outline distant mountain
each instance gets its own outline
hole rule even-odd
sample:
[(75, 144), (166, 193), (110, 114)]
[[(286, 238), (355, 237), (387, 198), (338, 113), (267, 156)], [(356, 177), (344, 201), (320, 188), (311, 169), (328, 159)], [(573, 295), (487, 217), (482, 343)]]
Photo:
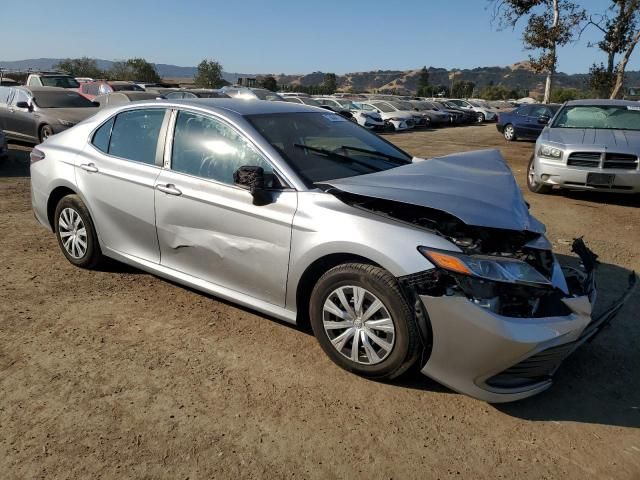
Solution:
[[(455, 70), (455, 80), (471, 81), (479, 88), (491, 85), (500, 85), (521, 91), (540, 92), (544, 84), (544, 75), (535, 73), (529, 62), (525, 61), (504, 67), (480, 67), (472, 69)], [(395, 91), (399, 93), (415, 93), (418, 87), (419, 69), (406, 71), (392, 70), (383, 70), (349, 73), (337, 77), (339, 90), (368, 91)], [(30, 68), (34, 70), (49, 70), (63, 59), (55, 58), (40, 58), (14, 61), (0, 61), (0, 68), (25, 70)], [(294, 75), (278, 74), (274, 75), (278, 83), (284, 85), (317, 85), (323, 82), (324, 72), (314, 72), (309, 74), (298, 74)], [(192, 79), (198, 68), (163, 64), (155, 64), (160, 77), (175, 79)], [(586, 88), (587, 74), (573, 74), (557, 73), (555, 86), (569, 88)], [(448, 70), (443, 68), (429, 67), (430, 84), (435, 85), (450, 85), (453, 70)], [(239, 77), (263, 77), (265, 74), (255, 74), (223, 72), (224, 79), (232, 83), (236, 82)], [(640, 71), (629, 71), (626, 77), (626, 85), (640, 85)], [(97, 59), (98, 68), (106, 70), (112, 66), (113, 61)]]
[[(37, 59), (31, 59), (11, 61), (4, 61), (0, 60), (0, 68), (15, 70), (52, 70), (54, 66), (64, 59), (57, 58), (39, 58)], [(197, 67), (187, 67), (160, 63), (155, 65), (159, 75), (164, 78), (180, 79), (181, 78), (192, 78), (197, 71)], [(247, 74), (223, 72), (223, 78), (232, 83), (236, 82), (239, 77), (252, 77), (256, 74)], [(114, 62), (109, 60), (100, 59), (96, 59), (98, 68), (105, 70), (110, 69)]]

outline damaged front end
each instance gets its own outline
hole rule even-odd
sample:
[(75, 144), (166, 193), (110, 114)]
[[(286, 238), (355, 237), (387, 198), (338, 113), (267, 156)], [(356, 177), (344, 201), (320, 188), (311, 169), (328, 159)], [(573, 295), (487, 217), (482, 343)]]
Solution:
[(386, 171), (331, 181), (325, 184), (326, 189), (347, 204), (421, 229), (446, 240), (451, 247), (445, 250), (433, 248), (428, 239), (416, 249), (433, 267), (420, 272), (400, 277), (400, 283), (408, 301), (415, 306), (415, 315), (425, 343), (425, 353), (421, 367), (424, 374), (455, 390), (489, 402), (507, 402), (531, 396), (549, 387), (554, 373), (562, 361), (582, 343), (594, 337), (622, 306), (635, 284), (635, 273), (629, 277), (629, 286), (619, 300), (597, 317), (592, 318), (592, 308), (596, 298), (595, 276), (597, 257), (579, 238), (573, 242), (573, 250), (581, 260), (582, 268), (561, 267), (544, 232), (544, 226), (531, 215), (509, 168), (498, 151), (478, 151), (421, 161)]
[(594, 338), (618, 312), (630, 294), (636, 282), (635, 273), (630, 274), (628, 287), (618, 300), (596, 317), (591, 317), (596, 295), (595, 275), (598, 257), (586, 247), (582, 239), (575, 239), (572, 250), (580, 257), (582, 269), (567, 267), (562, 269), (549, 250), (532, 253), (525, 247), (517, 255), (539, 268), (542, 262), (549, 265), (549, 282), (508, 281), (483, 278), (473, 274), (459, 272), (454, 264), (444, 264), (429, 251), (423, 252), (438, 268), (399, 278), (405, 294), (416, 306), (416, 317), (429, 343), (422, 367), (423, 373), (456, 390), (490, 402), (505, 402), (521, 399), (543, 391), (551, 385), (552, 377), (564, 359), (583, 343)]

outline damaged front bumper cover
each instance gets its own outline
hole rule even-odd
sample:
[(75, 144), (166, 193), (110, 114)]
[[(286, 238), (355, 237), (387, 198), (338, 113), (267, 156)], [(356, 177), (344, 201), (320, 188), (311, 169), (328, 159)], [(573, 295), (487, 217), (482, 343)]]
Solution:
[(425, 319), (429, 329), (430, 353), (422, 373), (455, 390), (485, 401), (495, 403), (514, 401), (537, 394), (551, 386), (553, 375), (563, 360), (582, 344), (593, 339), (621, 309), (636, 284), (636, 273), (630, 273), (628, 287), (618, 300), (596, 317), (592, 317), (592, 306), (596, 296), (595, 273), (598, 258), (584, 244), (581, 239), (576, 239), (573, 248), (582, 261), (584, 273), (580, 272), (581, 290), (580, 295), (570, 295), (560, 299), (571, 313), (554, 316), (527, 318), (504, 316), (477, 305), (463, 295), (451, 295), (433, 296), (422, 294), (415, 295), (426, 310)]

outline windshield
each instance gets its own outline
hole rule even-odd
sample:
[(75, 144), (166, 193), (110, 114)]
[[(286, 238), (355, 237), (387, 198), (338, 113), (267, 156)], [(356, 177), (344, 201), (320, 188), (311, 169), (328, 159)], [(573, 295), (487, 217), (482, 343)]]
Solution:
[(51, 91), (49, 92), (35, 92), (34, 97), (34, 101), (37, 106), (41, 108), (73, 108), (96, 107), (91, 101), (76, 92), (60, 91)]
[(113, 91), (145, 91), (144, 89), (139, 86), (135, 84), (112, 84), (110, 85)]
[(331, 112), (323, 113), (292, 113), (264, 114), (247, 116), (248, 120), (273, 147), (278, 150), (287, 162), (311, 188), (313, 183), (334, 179), (356, 176), (389, 169), (405, 164), (411, 163), (411, 157), (385, 140), (336, 114)]
[(385, 113), (389, 113), (394, 112), (397, 110), (389, 104), (385, 102), (382, 103), (371, 104), (374, 106), (374, 107)]
[(600, 129), (623, 130), (631, 130), (640, 131), (640, 104), (637, 106), (607, 106), (583, 105), (565, 106), (555, 118), (551, 128), (577, 128)]
[(67, 76), (42, 76), (41, 81), (43, 86), (53, 87), (70, 88), (79, 88), (80, 85), (78, 81), (71, 77)]
[(411, 111), (415, 108), (410, 102), (402, 101), (395, 101), (390, 103), (394, 106), (401, 110)]

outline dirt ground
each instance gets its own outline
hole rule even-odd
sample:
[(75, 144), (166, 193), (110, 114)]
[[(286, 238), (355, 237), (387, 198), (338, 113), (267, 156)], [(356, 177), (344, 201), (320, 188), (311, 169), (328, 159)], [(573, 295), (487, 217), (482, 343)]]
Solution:
[[(637, 290), (611, 327), (568, 359), (558, 373), (554, 387), (537, 397), (508, 405), (490, 405), (453, 392), (414, 372), (388, 384), (368, 381), (342, 371), (323, 354), (312, 334), (116, 263), (96, 273), (73, 268), (59, 251), (54, 236), (36, 223), (30, 209), (27, 152), (13, 145), (11, 159), (0, 164), (0, 477), (4, 479), (148, 478), (195, 479), (224, 478), (323, 478), (407, 479), (411, 478), (640, 479), (640, 294)], [(569, 256), (570, 240), (579, 234), (601, 256), (600, 298), (605, 304), (625, 285), (629, 270), (640, 270), (640, 198), (574, 193), (539, 196), (524, 191), (533, 211), (546, 225), (557, 252)], [(532, 143), (506, 144), (491, 125), (399, 134), (387, 137), (414, 155), (426, 157), (466, 150), (500, 147), (523, 189), (526, 163), (532, 150)]]

